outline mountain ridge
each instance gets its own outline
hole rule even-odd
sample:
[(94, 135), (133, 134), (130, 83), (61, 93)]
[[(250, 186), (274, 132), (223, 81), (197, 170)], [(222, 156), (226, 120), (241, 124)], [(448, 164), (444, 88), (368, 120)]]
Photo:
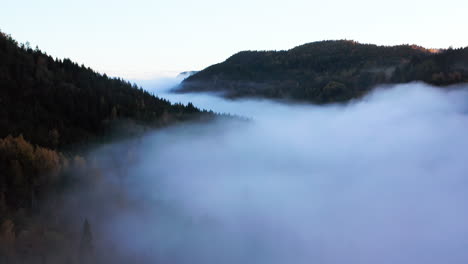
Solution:
[(212, 65), (184, 80), (176, 92), (200, 92), (207, 91), (224, 92), (225, 96), (230, 98), (247, 97), (263, 97), (275, 99), (288, 99), (318, 103), (327, 103), (342, 102), (361, 97), (380, 84), (404, 83), (414, 81), (423, 81), (434, 85), (443, 86), (468, 81), (468, 48), (450, 49), (429, 49), (416, 45), (407, 45), (387, 46), (371, 44), (364, 44), (349, 40), (328, 40), (303, 44), (288, 50), (276, 51), (241, 51), (229, 57), (223, 62)]
[(55, 59), (38, 49), (33, 49), (27, 45), (19, 44), (10, 36), (0, 32), (0, 100), (2, 107), (0, 114), (0, 139), (9, 135), (16, 136), (23, 135), (26, 140), (34, 144), (53, 149), (66, 147), (78, 144), (87, 144), (90, 140), (101, 139), (119, 123), (124, 123), (127, 128), (136, 126), (153, 127), (159, 127), (186, 120), (194, 120), (214, 115), (214, 113), (198, 109), (191, 104), (186, 105), (178, 104), (173, 104), (166, 100), (155, 96), (137, 86), (119, 78), (110, 78), (105, 74), (101, 74), (83, 65), (79, 65), (69, 59)]

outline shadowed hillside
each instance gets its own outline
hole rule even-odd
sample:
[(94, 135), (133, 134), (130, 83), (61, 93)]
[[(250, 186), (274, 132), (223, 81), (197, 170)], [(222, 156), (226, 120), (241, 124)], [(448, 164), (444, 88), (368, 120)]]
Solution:
[[(78, 231), (83, 223), (83, 216), (74, 216), (77, 222), (72, 225), (63, 218), (75, 213), (65, 213), (65, 194), (79, 185), (88, 190), (96, 187), (102, 173), (93, 168), (96, 164), (81, 155), (96, 143), (100, 144), (114, 140), (142, 134), (147, 130), (175, 124), (184, 121), (211, 121), (216, 115), (212, 112), (202, 111), (191, 105), (173, 104), (157, 97), (126, 81), (97, 73), (91, 69), (67, 59), (54, 59), (37, 48), (33, 49), (27, 44), (19, 44), (8, 35), (0, 33), (0, 263), (92, 263), (81, 259), (91, 249), (90, 224), (85, 220), (82, 234)], [(118, 165), (129, 161), (129, 153), (118, 153)], [(81, 246), (76, 245), (81, 238)]]
[(0, 115), (0, 138), (10, 135), (17, 136), (22, 134), (24, 138), (32, 143), (51, 148), (60, 148), (79, 143), (87, 143), (97, 137), (102, 138), (112, 128), (125, 126), (126, 131), (136, 128), (135, 124), (151, 127), (157, 127), (180, 121), (198, 119), (211, 116), (213, 114), (201, 111), (190, 104), (186, 106), (178, 104), (173, 104), (163, 99), (157, 98), (133, 84), (117, 78), (110, 78), (82, 65), (81, 66), (67, 59), (55, 59), (38, 49), (33, 49), (27, 45), (19, 44), (9, 36), (2, 33), (0, 37), (0, 102), (1, 106)]
[(316, 103), (328, 103), (345, 101), (362, 96), (378, 84), (391, 83), (404, 83), (418, 80), (441, 86), (468, 81), (468, 49), (429, 50), (421, 47), (412, 45), (388, 46), (380, 46), (368, 44), (361, 44), (353, 41), (342, 40), (314, 42), (297, 47), (287, 51), (245, 51), (237, 53), (221, 63), (209, 67), (191, 76), (185, 80), (178, 91), (184, 92), (193, 91), (210, 91), (225, 92), (226, 97), (259, 97), (300, 100)]

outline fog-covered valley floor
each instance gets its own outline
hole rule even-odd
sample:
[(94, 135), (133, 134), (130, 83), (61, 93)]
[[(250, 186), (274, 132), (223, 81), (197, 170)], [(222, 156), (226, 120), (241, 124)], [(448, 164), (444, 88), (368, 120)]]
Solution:
[[(193, 102), (197, 107), (244, 116), (250, 120), (224, 120), (202, 125), (181, 125), (152, 133), (134, 141), (105, 146), (90, 154), (105, 173), (102, 186), (78, 195), (86, 197), (81, 210), (90, 217), (98, 250), (118, 263), (131, 259), (136, 263), (238, 263), (266, 264), (307, 263), (426, 263), (468, 263), (468, 91), (461, 88), (443, 91), (417, 82), (391, 87), (383, 87), (361, 100), (344, 105), (315, 106), (278, 103), (264, 100), (241, 100), (231, 101), (205, 94), (171, 94), (158, 87), (153, 92), (174, 102)], [(114, 188), (123, 202), (113, 206)]]

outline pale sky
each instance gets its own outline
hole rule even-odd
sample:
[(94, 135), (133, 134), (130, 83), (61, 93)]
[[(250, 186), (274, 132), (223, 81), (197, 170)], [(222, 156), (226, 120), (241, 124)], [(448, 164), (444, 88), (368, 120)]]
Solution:
[(276, 50), (287, 49), (309, 42), (328, 39), (351, 39), (361, 42), (390, 45), (399, 44), (416, 44), (431, 48), (461, 47), (468, 46), (468, 17), (468, 0), (425, 1), (419, 0), (403, 0), (383, 1), (361, 0), (352, 1), (338, 0), (319, 1), (295, 0), (282, 1), (270, 0), (238, 0), (234, 1), (208, 0), (191, 1), (187, 0), (156, 1), (144, 0), (121, 1), (117, 0), (82, 0), (78, 1), (54, 0), (0, 0), (0, 30), (11, 35), (20, 42), (28, 41), (54, 57), (66, 57), (109, 75), (133, 79), (172, 75), (188, 70), (200, 70), (212, 64), (220, 62), (240, 50)]

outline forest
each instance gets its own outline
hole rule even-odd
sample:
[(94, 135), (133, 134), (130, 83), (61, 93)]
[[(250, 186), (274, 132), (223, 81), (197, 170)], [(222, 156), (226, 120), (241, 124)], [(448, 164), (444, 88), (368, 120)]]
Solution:
[(106, 132), (111, 127), (126, 121), (131, 121), (138, 125), (152, 127), (163, 126), (175, 122), (199, 118), (205, 118), (214, 114), (196, 108), (191, 104), (186, 105), (172, 104), (166, 100), (159, 98), (132, 84), (119, 78), (111, 78), (104, 74), (98, 73), (89, 68), (75, 63), (68, 59), (55, 59), (38, 49), (33, 49), (27, 44), (19, 44), (8, 35), (1, 33), (0, 38), (0, 98), (2, 106), (0, 114), (0, 137), (11, 135), (17, 136), (21, 134), (29, 142), (53, 149), (61, 149), (68, 146), (88, 142), (98, 137), (107, 136)]
[[(91, 161), (84, 159), (87, 149), (118, 139), (130, 139), (152, 129), (164, 127), (187, 121), (196, 122), (203, 122), (211, 120), (218, 115), (210, 111), (201, 110), (190, 104), (174, 104), (153, 95), (137, 86), (119, 78), (112, 78), (66, 59), (55, 59), (37, 48), (33, 49), (28, 43), (20, 44), (9, 35), (0, 32), (0, 263), (51, 263), (49, 256), (55, 255), (57, 263), (72, 263), (79, 252), (91, 246), (91, 228), (89, 222), (83, 217), (76, 226), (71, 227), (59, 222), (63, 205), (62, 194), (74, 186), (81, 185), (91, 186), (96, 184), (95, 180), (98, 175)], [(45, 248), (59, 250), (64, 255), (48, 252)], [(125, 152), (120, 162), (125, 162)], [(75, 242), (82, 245), (75, 247)]]
[(381, 46), (346, 40), (337, 41), (322, 41), (310, 43), (285, 51), (245, 51), (237, 53), (221, 63), (213, 65), (187, 78), (176, 91), (180, 92), (209, 91), (223, 92), (225, 96), (230, 98), (243, 97), (260, 97), (304, 101), (320, 104), (339, 102), (345, 102), (362, 96), (366, 94), (379, 84), (389, 84), (406, 83), (414, 81), (421, 81), (434, 85), (443, 87), (454, 84), (468, 82), (468, 47), (456, 49), (451, 48), (442, 50), (428, 49), (415, 45)]

